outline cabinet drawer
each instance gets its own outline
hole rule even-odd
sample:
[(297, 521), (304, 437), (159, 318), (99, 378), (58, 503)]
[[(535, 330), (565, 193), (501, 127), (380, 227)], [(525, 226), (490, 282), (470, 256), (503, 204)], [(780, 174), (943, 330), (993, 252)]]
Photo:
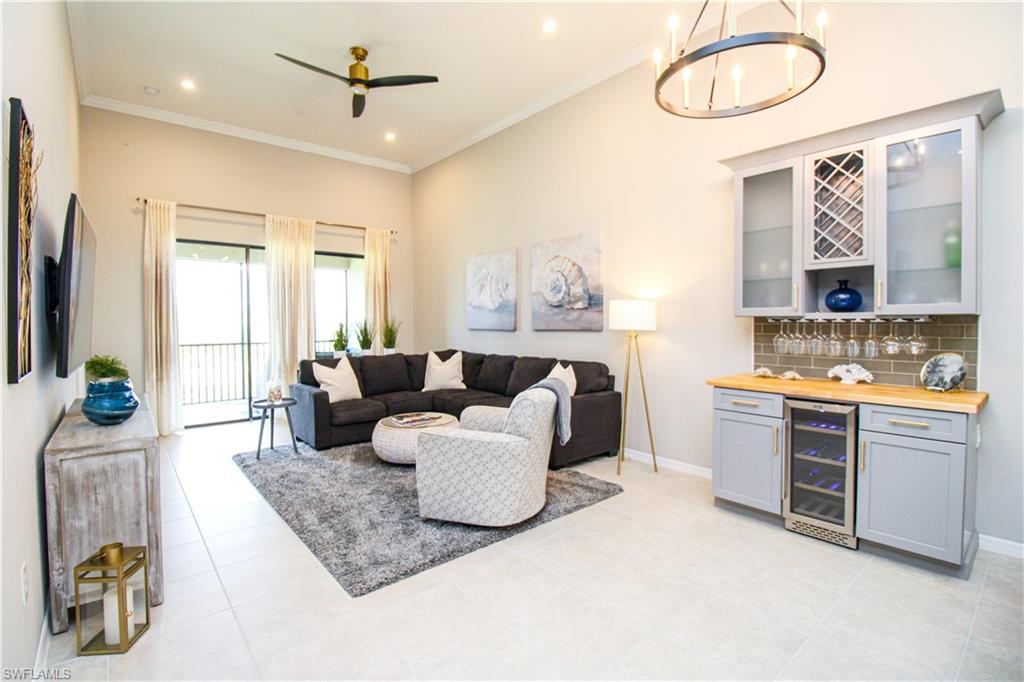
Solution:
[(963, 414), (865, 404), (860, 406), (860, 430), (867, 431), (903, 435), (966, 444), (967, 416)]
[(783, 395), (722, 388), (714, 388), (714, 408), (764, 416), (781, 418), (783, 414)]

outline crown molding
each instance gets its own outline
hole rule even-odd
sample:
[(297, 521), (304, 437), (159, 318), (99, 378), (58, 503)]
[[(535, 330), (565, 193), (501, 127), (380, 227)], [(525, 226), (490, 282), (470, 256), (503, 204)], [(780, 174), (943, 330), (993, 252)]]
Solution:
[(523, 121), (643, 62), (648, 59), (649, 47), (644, 46), (635, 48), (617, 59), (613, 60), (590, 72), (581, 78), (471, 134), (438, 152), (411, 164), (411, 172), (415, 173), (428, 167), (473, 145)]
[(409, 175), (412, 171), (408, 165), (325, 146), (200, 118), (93, 95), (88, 95), (80, 101), (83, 105), (187, 127), (307, 153), (374, 167)]

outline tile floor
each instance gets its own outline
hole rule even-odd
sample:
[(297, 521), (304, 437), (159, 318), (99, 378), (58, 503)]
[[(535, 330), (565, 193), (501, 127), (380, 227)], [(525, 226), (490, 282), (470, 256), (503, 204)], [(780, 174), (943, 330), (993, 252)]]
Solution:
[[(153, 626), (125, 656), (75, 658), (73, 632), (51, 639), (47, 665), (70, 670), (72, 679), (485, 679), (489, 678), (908, 679), (1023, 679), (1022, 653), (1022, 561), (981, 551), (969, 582), (801, 537), (759, 520), (713, 506), (708, 481), (664, 470), (655, 476), (645, 465), (630, 461), (621, 480), (626, 493), (355, 600), (347, 595), (239, 472), (229, 457), (255, 445), (256, 425), (240, 424), (191, 430), (162, 444), (162, 494), (166, 560), (165, 603), (153, 610)], [(605, 458), (578, 467), (595, 477), (614, 478), (614, 462)]]

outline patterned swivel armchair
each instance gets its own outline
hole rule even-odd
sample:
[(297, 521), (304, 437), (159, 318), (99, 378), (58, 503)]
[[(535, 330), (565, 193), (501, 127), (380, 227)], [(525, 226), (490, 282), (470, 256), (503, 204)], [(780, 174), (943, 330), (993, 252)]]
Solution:
[(556, 398), (552, 392), (544, 389), (530, 389), (518, 395), (509, 408), (471, 406), (462, 413), (460, 429), (438, 428), (422, 433), (418, 440), (416, 467), (420, 517), (492, 527), (513, 525), (533, 516), (543, 508), (546, 498), (547, 468), (555, 426)]

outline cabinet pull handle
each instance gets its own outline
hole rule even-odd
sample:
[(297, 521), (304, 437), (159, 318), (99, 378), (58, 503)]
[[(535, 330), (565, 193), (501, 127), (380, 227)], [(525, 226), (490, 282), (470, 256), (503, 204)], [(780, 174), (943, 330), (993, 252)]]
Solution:
[(760, 406), (759, 402), (750, 400), (732, 399), (731, 402), (733, 405), (742, 406), (755, 407), (755, 408)]
[(797, 283), (793, 288), (793, 294), (792, 307), (794, 311), (799, 311), (799, 286)]
[[(787, 442), (787, 456), (782, 460), (783, 472), (783, 500), (788, 500), (789, 490), (789, 477), (790, 459), (788, 446)], [(785, 433), (784, 437), (788, 439), (789, 429), (789, 423), (787, 419), (784, 423)]]
[(930, 423), (926, 421), (921, 421), (909, 420), (894, 418), (890, 418), (888, 422), (892, 425), (913, 427), (920, 428), (930, 428)]
[(773, 426), (773, 453), (776, 457), (779, 453), (779, 426)]
[(861, 445), (860, 470), (860, 471), (864, 472), (866, 465), (866, 441), (861, 440)]
[(877, 278), (876, 283), (876, 308), (881, 309), (884, 305), (885, 302), (882, 289), (883, 286), (881, 278)]

